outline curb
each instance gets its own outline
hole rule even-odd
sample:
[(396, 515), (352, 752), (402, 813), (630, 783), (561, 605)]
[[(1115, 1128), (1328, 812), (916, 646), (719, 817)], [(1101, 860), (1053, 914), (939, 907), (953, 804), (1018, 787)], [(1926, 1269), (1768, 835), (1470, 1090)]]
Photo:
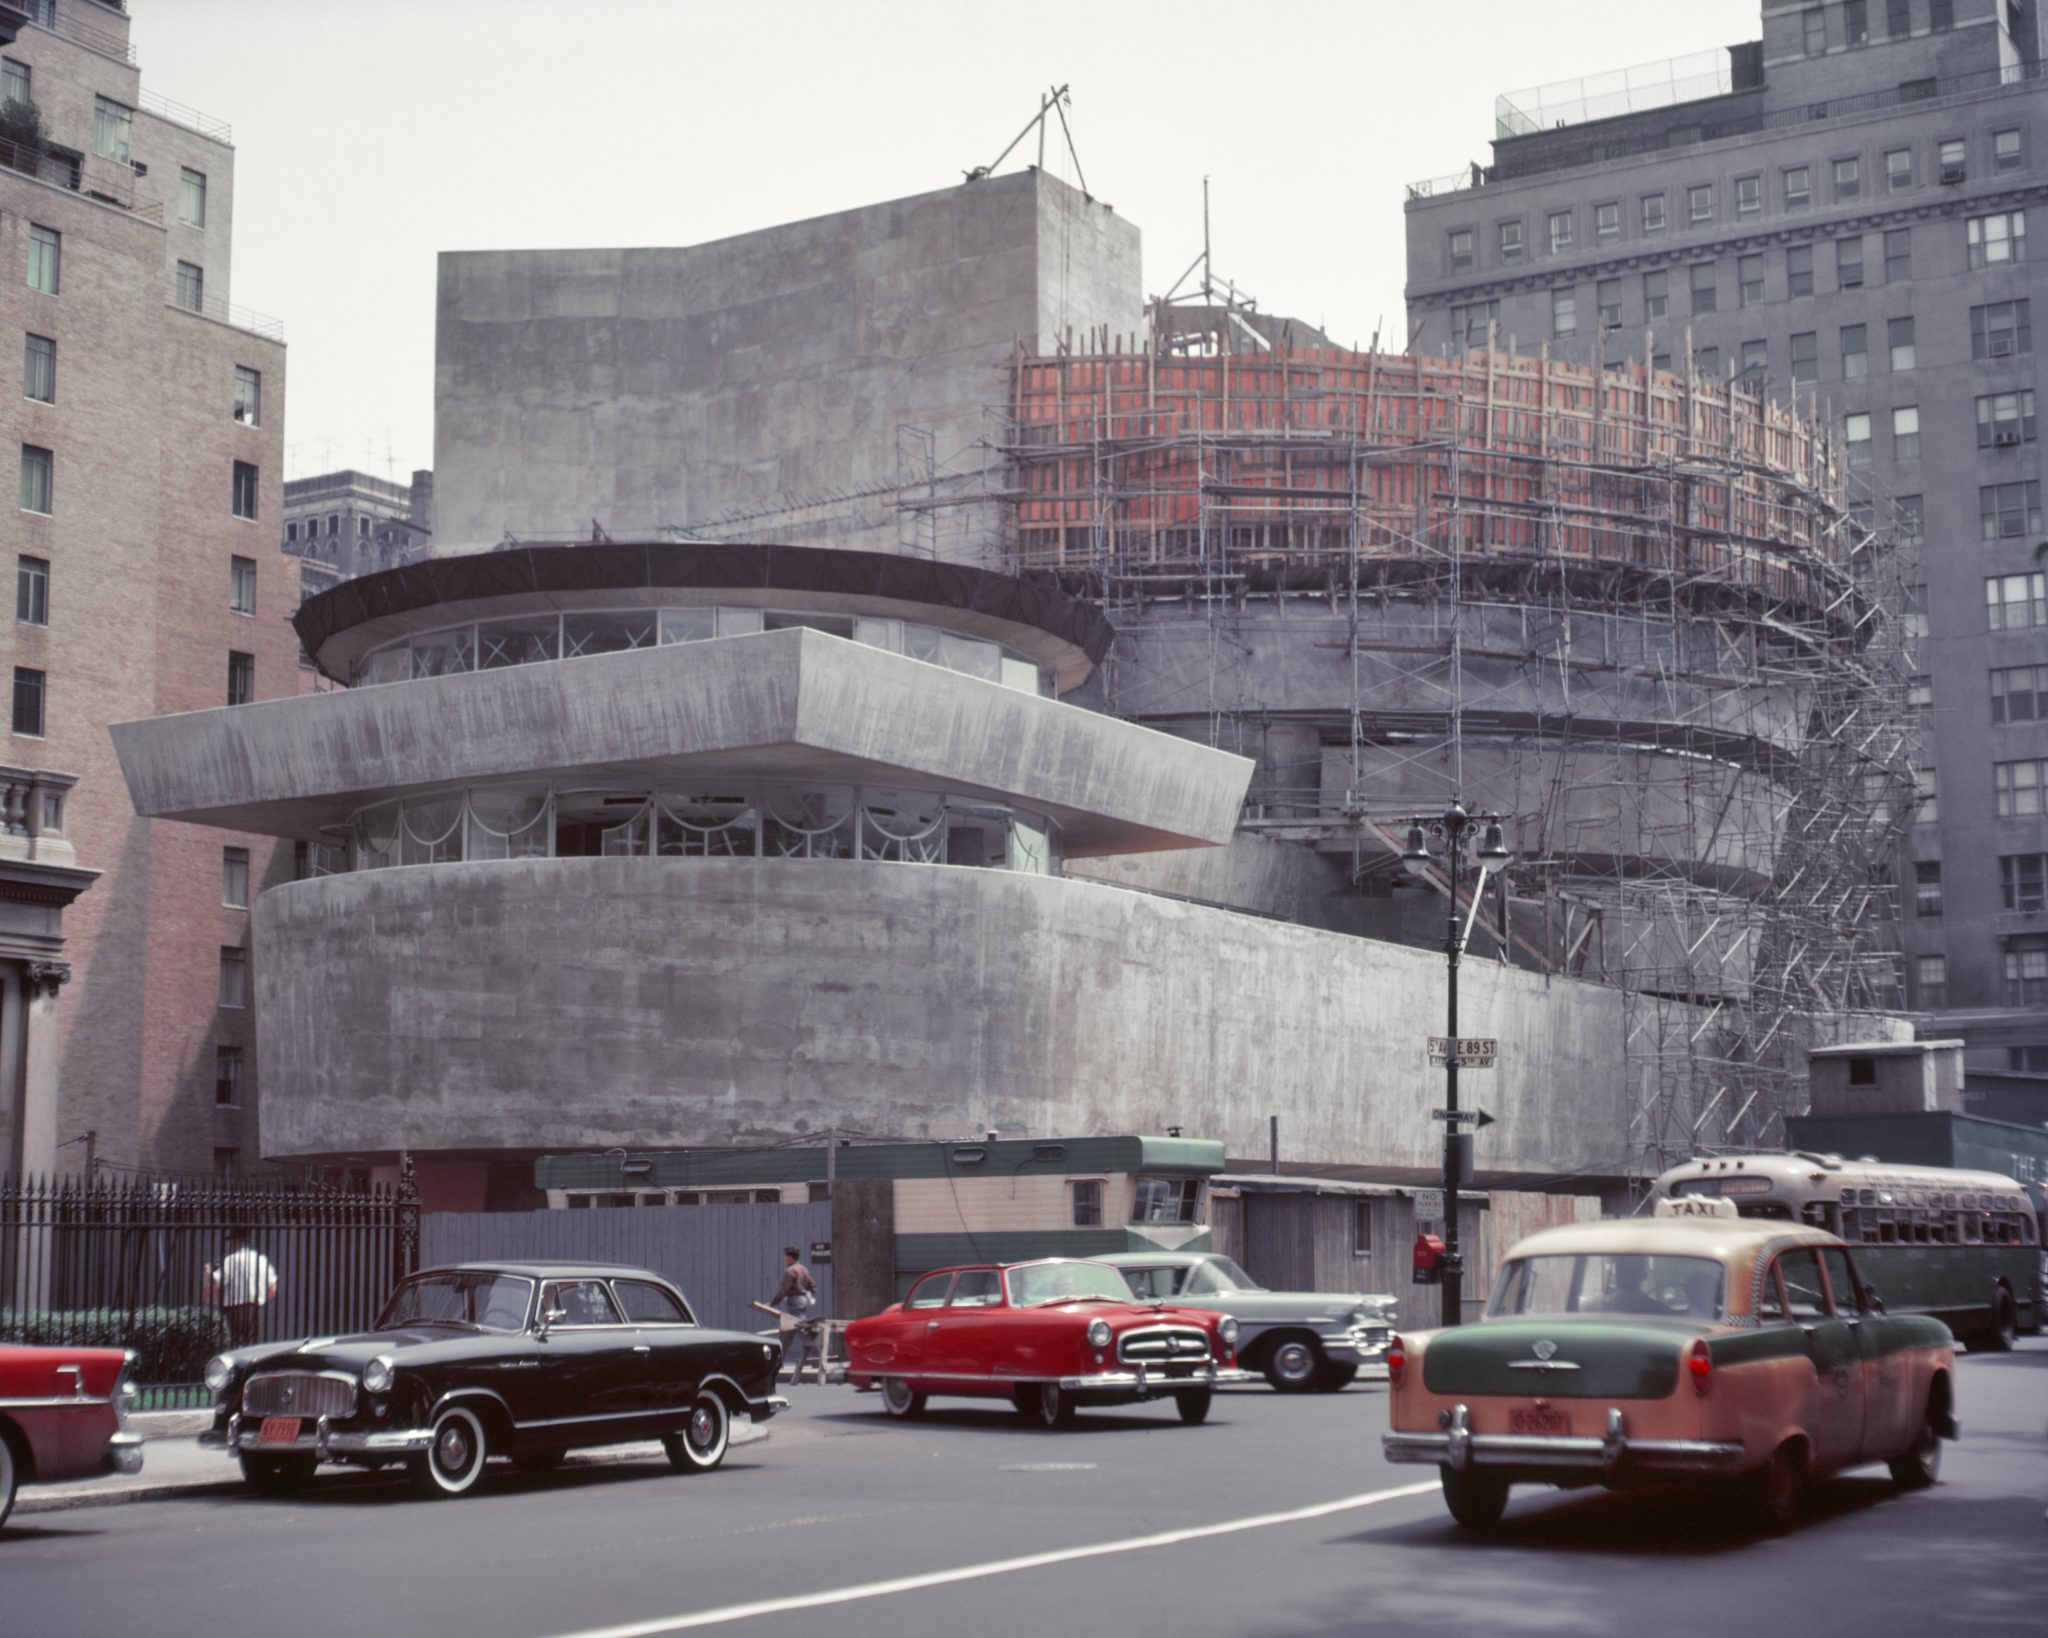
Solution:
[[(244, 1491), (243, 1481), (227, 1456), (216, 1456), (225, 1469), (219, 1477), (158, 1482), (94, 1482), (50, 1487), (22, 1486), (12, 1512), (13, 1517), (151, 1500)], [(568, 1454), (563, 1467), (597, 1466), (647, 1460), (660, 1446), (647, 1440), (636, 1444), (594, 1448)], [(138, 1414), (132, 1423), (144, 1429), (150, 1440), (172, 1441), (180, 1435), (159, 1431), (155, 1423), (171, 1418), (198, 1419), (199, 1429), (211, 1424), (210, 1412)], [(735, 1449), (768, 1441), (771, 1430), (758, 1424), (734, 1425), (729, 1447)]]

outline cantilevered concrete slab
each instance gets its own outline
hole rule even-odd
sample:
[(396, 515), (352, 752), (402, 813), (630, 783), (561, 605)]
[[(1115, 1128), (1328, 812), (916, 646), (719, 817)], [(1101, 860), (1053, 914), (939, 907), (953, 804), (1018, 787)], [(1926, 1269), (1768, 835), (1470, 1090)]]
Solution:
[(658, 780), (711, 773), (889, 783), (984, 797), (1040, 813), (1059, 823), (1070, 857), (1226, 844), (1254, 765), (1248, 760), (1155, 731), (803, 627), (280, 700), (114, 725), (111, 731), (137, 813), (311, 840), (372, 801), (489, 781), (573, 776), (584, 785), (616, 775)]

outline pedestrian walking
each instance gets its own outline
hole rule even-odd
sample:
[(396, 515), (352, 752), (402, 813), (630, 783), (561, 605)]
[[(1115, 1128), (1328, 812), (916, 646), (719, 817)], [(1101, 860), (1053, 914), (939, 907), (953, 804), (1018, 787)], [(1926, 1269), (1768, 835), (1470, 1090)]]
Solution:
[(275, 1267), (266, 1256), (252, 1246), (247, 1229), (238, 1227), (228, 1230), (229, 1251), (219, 1264), (208, 1264), (205, 1271), (208, 1294), (218, 1300), (228, 1324), (231, 1347), (245, 1347), (255, 1340), (261, 1309), (276, 1297), (278, 1285)]
[(812, 1274), (802, 1262), (796, 1246), (785, 1246), (785, 1267), (771, 1306), (790, 1318), (784, 1322), (785, 1364), (791, 1368), (791, 1382), (799, 1381), (808, 1355), (811, 1331), (809, 1317), (816, 1304), (816, 1285)]

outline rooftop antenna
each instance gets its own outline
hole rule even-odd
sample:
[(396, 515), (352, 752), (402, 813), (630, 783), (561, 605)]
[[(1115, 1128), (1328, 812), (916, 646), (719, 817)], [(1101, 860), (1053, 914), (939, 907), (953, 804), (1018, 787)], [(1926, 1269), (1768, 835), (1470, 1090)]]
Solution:
[(1085, 182), (1085, 178), (1063, 109), (1070, 101), (1069, 85), (1063, 84), (1052, 88), (1043, 96), (1037, 112), (992, 163), (963, 172), (964, 179), (969, 182), (984, 180), (991, 176), (1035, 127), (1038, 134), (1038, 168), (1043, 170), (1048, 114), (1056, 116), (1060, 124), (1067, 152), (1074, 165), (1077, 180), (1085, 197), (1093, 199)]

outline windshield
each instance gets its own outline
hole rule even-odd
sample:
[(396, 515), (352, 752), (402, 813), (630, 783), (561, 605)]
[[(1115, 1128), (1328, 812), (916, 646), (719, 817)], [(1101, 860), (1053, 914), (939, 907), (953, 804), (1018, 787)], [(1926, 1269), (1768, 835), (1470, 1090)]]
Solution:
[(1019, 1306), (1074, 1300), (1107, 1300), (1128, 1304), (1132, 1293), (1122, 1274), (1108, 1265), (1085, 1262), (1066, 1262), (1025, 1265), (1006, 1271), (1012, 1305)]
[(1220, 1294), (1238, 1291), (1254, 1291), (1263, 1290), (1234, 1261), (1226, 1257), (1216, 1256), (1206, 1260), (1191, 1270), (1184, 1289), (1187, 1294)]
[(377, 1322), (377, 1329), (391, 1329), (419, 1323), (465, 1323), (492, 1331), (516, 1332), (524, 1329), (534, 1282), (525, 1278), (482, 1271), (464, 1271), (420, 1276), (402, 1283), (390, 1298)]
[(1512, 1259), (1502, 1270), (1485, 1313), (1488, 1318), (1587, 1312), (1722, 1318), (1725, 1312), (1725, 1272), (1720, 1262), (1705, 1257), (1646, 1254), (1590, 1253), (1575, 1255), (1545, 1255)]

